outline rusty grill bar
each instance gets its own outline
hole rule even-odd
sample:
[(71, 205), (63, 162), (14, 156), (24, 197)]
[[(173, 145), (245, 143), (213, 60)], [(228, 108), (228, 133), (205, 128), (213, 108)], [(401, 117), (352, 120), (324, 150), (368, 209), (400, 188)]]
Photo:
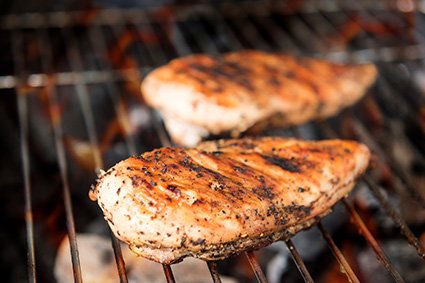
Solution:
[(360, 282), (358, 278), (347, 261), (342, 253), (338, 247), (335, 243), (328, 231), (324, 228), (321, 222), (319, 222), (318, 225), (322, 235), (327, 242), (329, 246), (335, 257), (339, 263), (341, 268), (341, 272), (346, 274), (347, 277), (349, 281), (355, 283)]
[[(28, 105), (25, 93), (23, 91), (23, 87), (18, 83), (19, 86), (17, 90), (18, 96), (18, 114), (20, 127), (21, 147), (22, 166), (24, 179), (25, 201), (25, 217), (27, 237), (28, 261), (28, 276), (29, 282), (36, 282), (35, 252), (34, 245), (34, 229), (31, 197), (32, 193), (31, 189), (29, 157), (28, 138), (28, 120), (27, 111)], [(14, 54), (14, 61), (19, 70), (24, 71), (22, 59), (17, 52), (21, 45), (21, 37), (15, 36), (13, 43), (13, 47), (16, 51)], [(17, 76), (23, 78), (23, 74), (17, 74)]]
[[(114, 10), (96, 11), (83, 26), (80, 19), (87, 19), (87, 13), (72, 13), (32, 14), (20, 16), (13, 15), (2, 18), (2, 32), (8, 33), (11, 39), (15, 73), (0, 76), (0, 90), (14, 88), (16, 92), (21, 140), (22, 169), (24, 182), (28, 254), (28, 275), (31, 282), (36, 282), (35, 248), (31, 202), (30, 155), (28, 144), (28, 102), (29, 90), (36, 92), (41, 88), (47, 92), (50, 124), (53, 129), (57, 156), (57, 162), (62, 180), (65, 208), (75, 282), (82, 282), (81, 272), (69, 184), (64, 140), (56, 88), (65, 85), (73, 86), (81, 108), (95, 169), (104, 168), (101, 145), (90, 101), (89, 84), (104, 84), (113, 106), (125, 140), (128, 154), (138, 154), (137, 144), (128, 125), (128, 114), (121, 105), (118, 83), (125, 83), (128, 91), (139, 84), (143, 75), (157, 65), (166, 63), (171, 58), (201, 51), (217, 55), (221, 52), (246, 48), (257, 48), (265, 50), (283, 50), (298, 54), (305, 54), (334, 59), (363, 62), (371, 59), (384, 62), (421, 59), (425, 58), (425, 44), (421, 41), (395, 46), (364, 46), (349, 51), (344, 47), (329, 51), (329, 44), (325, 41), (328, 31), (338, 32), (342, 39), (345, 35), (329, 18), (328, 13), (335, 13), (349, 21), (352, 17), (351, 12), (367, 12), (362, 6), (325, 8), (320, 4), (304, 7), (299, 14), (287, 15), (298, 20), (292, 25), (285, 25), (267, 10), (250, 5), (241, 4), (238, 9), (219, 9), (208, 7), (207, 15), (201, 13), (198, 17), (212, 17), (210, 23), (217, 23), (219, 30), (225, 34), (227, 42), (220, 45), (208, 29), (208, 25), (197, 19), (177, 19), (173, 27), (145, 11), (118, 11)], [(397, 192), (407, 189), (410, 195), (420, 206), (425, 207), (424, 198), (411, 182), (404, 168), (382, 147), (369, 129), (354, 114), (352, 109), (339, 116), (349, 117), (350, 133), (336, 132), (328, 121), (315, 125), (328, 137), (353, 137), (367, 143), (380, 158), (393, 170)], [(420, 256), (424, 258), (424, 248), (403, 219), (388, 201), (372, 177), (368, 176), (363, 179), (382, 207), (396, 224)], [(353, 206), (344, 200), (345, 207), (365, 238), (396, 282), (405, 282), (386, 255)], [(66, 56), (70, 66), (69, 70), (54, 70), (52, 54), (52, 40), (48, 34), (50, 29), (59, 30), (68, 46)], [(84, 28), (94, 52), (101, 57), (101, 66), (95, 69), (86, 69), (73, 27)], [(39, 58), (43, 64), (41, 70), (31, 70), (32, 65), (23, 59), (23, 35), (35, 32), (40, 53), (32, 56)], [(358, 278), (328, 232), (318, 223), (321, 233), (349, 281), (359, 282)], [(380, 76), (376, 88), (379, 93), (392, 92), (391, 99), (397, 99), (410, 110), (417, 112), (414, 107), (399, 96), (387, 76)], [(309, 283), (313, 280), (292, 241), (288, 239), (286, 243), (305, 281)], [(165, 146), (172, 145), (156, 111), (149, 113), (160, 143)], [(112, 235), (112, 243), (121, 282), (128, 282), (119, 243)], [(116, 41), (116, 55), (126, 62), (124, 66), (113, 62), (113, 56), (102, 28), (108, 28)], [(252, 252), (248, 252), (247, 256), (259, 282), (266, 282), (266, 278)], [(214, 283), (220, 282), (216, 262), (207, 262)], [(366, 98), (378, 111), (384, 120), (391, 120), (374, 99)], [(168, 282), (175, 282), (171, 267), (163, 264), (164, 273)], [(419, 161), (424, 161), (422, 149), (410, 141), (411, 150), (418, 154)], [(173, 31), (177, 41), (169, 42), (163, 37)], [(358, 32), (365, 32), (370, 39), (374, 39), (368, 31), (360, 25)], [(302, 131), (296, 127), (292, 131), (302, 137)], [(200, 26), (191, 25), (191, 21), (200, 22)], [(415, 123), (421, 125), (419, 118), (414, 116)], [(147, 34), (155, 36), (150, 43)], [(120, 42), (127, 35), (127, 41)], [(263, 32), (270, 31), (270, 35)]]
[(175, 283), (174, 275), (173, 275), (170, 265), (165, 264), (161, 265), (163, 266), (164, 273), (167, 281), (167, 283)]
[(342, 201), (350, 214), (351, 218), (356, 226), (357, 226), (360, 232), (375, 252), (379, 259), (384, 265), (384, 266), (388, 271), (392, 275), (396, 282), (405, 282), (395, 267), (391, 262), (388, 257), (384, 252), (381, 246), (373, 236), (367, 227), (362, 219), (352, 206), (345, 200)]
[(310, 274), (301, 257), (294, 245), (291, 239), (289, 239), (285, 241), (285, 242), (293, 258), (295, 263), (301, 274), (303, 278), (306, 283), (312, 283), (314, 282)]
[(423, 258), (425, 258), (425, 253), (424, 248), (419, 241), (419, 240), (413, 233), (404, 220), (400, 215), (388, 202), (385, 198), (385, 196), (382, 191), (379, 187), (369, 176), (365, 176), (363, 179), (368, 185), (375, 197), (380, 203), (387, 213), (397, 225), (400, 229), (403, 234), (409, 242), (416, 250), (419, 255)]
[(267, 282), (267, 280), (259, 264), (253, 251), (248, 251), (250, 252), (245, 252), (245, 254), (255, 274), (258, 281), (258, 282), (263, 283)]
[(218, 271), (217, 267), (217, 263), (213, 261), (209, 261), (207, 262), (210, 273), (212, 277), (213, 282), (216, 283), (221, 283), (221, 280)]

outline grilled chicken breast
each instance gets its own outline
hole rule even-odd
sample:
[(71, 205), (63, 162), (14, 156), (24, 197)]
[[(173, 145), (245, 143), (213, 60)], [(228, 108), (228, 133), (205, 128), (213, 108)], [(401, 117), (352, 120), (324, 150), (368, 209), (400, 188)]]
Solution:
[(106, 220), (117, 237), (128, 244), (135, 253), (161, 263), (174, 263), (187, 256), (192, 256), (208, 260), (222, 259), (242, 251), (256, 249), (281, 239), (285, 239), (302, 229), (308, 227), (320, 216), (327, 214), (335, 203), (350, 192), (358, 176), (364, 172), (368, 165), (370, 154), (366, 146), (352, 141), (331, 140), (315, 142), (280, 138), (267, 137), (252, 139), (236, 139), (202, 143), (196, 148), (161, 148), (120, 162), (106, 172), (100, 174), (98, 182), (91, 193), (92, 199), (97, 201), (104, 213)]
[(173, 60), (168, 64), (151, 72), (142, 83), (142, 93), (147, 103), (161, 112), (168, 131), (175, 142), (188, 146), (194, 146), (205, 136), (230, 132), (234, 136), (257, 124), (270, 126), (267, 121), (272, 119), (272, 126), (280, 126), (300, 124), (310, 120), (332, 116), (342, 109), (353, 104), (362, 97), (367, 89), (375, 80), (377, 73), (375, 66), (370, 64), (358, 65), (341, 65), (322, 60), (305, 58), (282, 54), (248, 50), (224, 54), (220, 59), (201, 54), (189, 56)]

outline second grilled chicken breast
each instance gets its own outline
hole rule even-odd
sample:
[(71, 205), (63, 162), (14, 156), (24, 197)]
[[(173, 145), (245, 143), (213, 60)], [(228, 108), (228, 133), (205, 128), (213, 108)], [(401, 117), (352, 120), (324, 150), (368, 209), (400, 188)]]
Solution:
[(104, 212), (105, 218), (117, 237), (128, 244), (135, 253), (161, 263), (177, 262), (188, 255), (208, 260), (221, 259), (243, 251), (255, 249), (288, 237), (302, 229), (310, 226), (318, 217), (328, 213), (334, 204), (349, 193), (353, 187), (356, 179), (367, 167), (370, 155), (369, 151), (364, 145), (350, 141), (332, 140), (316, 142), (267, 137), (255, 139), (237, 139), (201, 143), (197, 148), (162, 148), (122, 161), (101, 175), (92, 194)]
[(332, 116), (342, 109), (353, 104), (360, 99), (376, 78), (377, 70), (373, 64), (355, 65), (342, 65), (322, 60), (292, 56), (279, 53), (269, 53), (249, 50), (224, 54), (220, 59), (204, 54), (193, 55), (173, 60), (168, 64), (151, 72), (142, 83), (142, 93), (147, 103), (161, 112), (168, 131), (175, 142), (191, 147), (208, 135), (229, 132), (236, 135), (259, 123), (264, 125), (266, 121), (272, 121), (273, 126), (283, 126), (303, 123), (309, 120)]

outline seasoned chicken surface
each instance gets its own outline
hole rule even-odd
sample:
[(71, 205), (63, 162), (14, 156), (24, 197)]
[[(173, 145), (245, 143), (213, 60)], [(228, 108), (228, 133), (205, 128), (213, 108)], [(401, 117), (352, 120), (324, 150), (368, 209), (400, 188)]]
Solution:
[(188, 146), (196, 145), (202, 138), (211, 134), (217, 135), (226, 132), (236, 135), (258, 124), (265, 126), (281, 126), (299, 124), (315, 119), (332, 116), (342, 109), (355, 103), (364, 95), (367, 89), (374, 81), (377, 75), (377, 70), (373, 64), (355, 65), (341, 65), (318, 59), (305, 58), (275, 53), (248, 50), (224, 54), (220, 59), (204, 54), (193, 55), (173, 60), (168, 64), (151, 72), (142, 83), (142, 93), (147, 103), (161, 112), (168, 131), (175, 142)]
[(93, 200), (97, 199), (109, 225), (117, 237), (128, 244), (135, 253), (161, 263), (174, 263), (187, 256), (191, 256), (209, 260), (221, 259), (246, 250), (256, 249), (281, 239), (285, 239), (302, 229), (311, 226), (318, 217), (327, 214), (336, 202), (347, 195), (353, 187), (357, 177), (364, 172), (368, 165), (370, 153), (366, 146), (352, 141), (331, 140), (315, 142), (273, 137), (252, 139), (236, 139), (202, 143), (196, 148), (161, 148), (120, 162), (99, 176), (98, 182), (91, 193)]

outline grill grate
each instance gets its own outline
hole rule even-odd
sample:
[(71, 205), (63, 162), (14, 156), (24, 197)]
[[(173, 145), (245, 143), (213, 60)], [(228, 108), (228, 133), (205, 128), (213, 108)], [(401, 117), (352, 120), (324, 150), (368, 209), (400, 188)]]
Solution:
[[(125, 151), (122, 155), (135, 154), (152, 146), (172, 145), (156, 111), (150, 111), (148, 120), (157, 138), (136, 137), (129, 121), (131, 117), (122, 90), (138, 98), (138, 87), (144, 74), (156, 66), (165, 63), (172, 58), (198, 52), (207, 52), (218, 56), (222, 52), (247, 48), (284, 51), (350, 62), (376, 61), (383, 72), (374, 89), (374, 99), (370, 95), (355, 109), (346, 111), (336, 119), (312, 124), (325, 137), (356, 138), (368, 144), (378, 156), (382, 166), (389, 171), (397, 194), (407, 192), (420, 207), (425, 207), (424, 196), (406, 168), (391, 151), (391, 144), (384, 139), (398, 138), (396, 121), (408, 118), (420, 137), (424, 137), (425, 125), (418, 113), (425, 105), (424, 95), (405, 94), (393, 79), (394, 74), (385, 74), (402, 62), (412, 70), (422, 67), (422, 61), (425, 57), (424, 32), (418, 24), (415, 37), (407, 36), (401, 38), (395, 27), (385, 29), (384, 40), (380, 41), (376, 30), (358, 20), (358, 14), (368, 20), (377, 18), (374, 24), (384, 23), (381, 17), (388, 16), (403, 29), (411, 27), (410, 15), (393, 11), (386, 4), (373, 7), (344, 3), (325, 6), (325, 1), (307, 1), (300, 12), (288, 14), (283, 11), (267, 9), (254, 3), (243, 3), (236, 6), (229, 3), (214, 7), (200, 5), (147, 11), (104, 10), (84, 12), (14, 15), (2, 17), (1, 33), (10, 39), (14, 70), (4, 70), (0, 75), (0, 91), (15, 90), (17, 101), (20, 132), (22, 167), (25, 197), (25, 213), (28, 253), (28, 275), (31, 282), (36, 282), (36, 250), (33, 217), (31, 167), (33, 156), (29, 100), (32, 96), (40, 99), (42, 91), (47, 94), (48, 127), (52, 128), (56, 159), (62, 187), (68, 236), (70, 240), (74, 277), (76, 282), (82, 282), (74, 217), (69, 162), (69, 147), (66, 137), (69, 127), (65, 129), (60, 90), (71, 89), (82, 117), (85, 143), (91, 155), (89, 159), (94, 169), (107, 168), (113, 161), (105, 161), (107, 139), (101, 138), (93, 99), (92, 86), (101, 86), (109, 100), (125, 145)], [(407, 224), (387, 198), (372, 176), (366, 176), (364, 182), (419, 255), (425, 257), (424, 248)], [(404, 281), (354, 207), (347, 202), (343, 202), (354, 223), (397, 283)], [(321, 233), (350, 282), (359, 282), (359, 278), (322, 224), (318, 223)], [(314, 282), (292, 241), (288, 240), (286, 244), (305, 282)], [(408, 136), (403, 139), (419, 164), (425, 165), (423, 144)], [(121, 282), (128, 282), (119, 243), (113, 235), (112, 242)], [(267, 281), (252, 251), (246, 255), (259, 282)], [(214, 282), (220, 282), (216, 262), (207, 262)], [(402, 110), (399, 117), (381, 105), (394, 105), (393, 99)], [(167, 282), (175, 282), (171, 267), (165, 264), (163, 268)], [(372, 123), (376, 129), (368, 127), (367, 119), (390, 121), (388, 124)], [(294, 135), (303, 137), (302, 128), (296, 127), (291, 130)], [(65, 56), (63, 65), (55, 63), (61, 55)], [(367, 112), (364, 119), (357, 118), (359, 111)], [(418, 11), (413, 17), (424, 17)], [(158, 15), (180, 15), (167, 18)], [(96, 57), (85, 57), (91, 51)], [(356, 36), (363, 40), (354, 41)]]

